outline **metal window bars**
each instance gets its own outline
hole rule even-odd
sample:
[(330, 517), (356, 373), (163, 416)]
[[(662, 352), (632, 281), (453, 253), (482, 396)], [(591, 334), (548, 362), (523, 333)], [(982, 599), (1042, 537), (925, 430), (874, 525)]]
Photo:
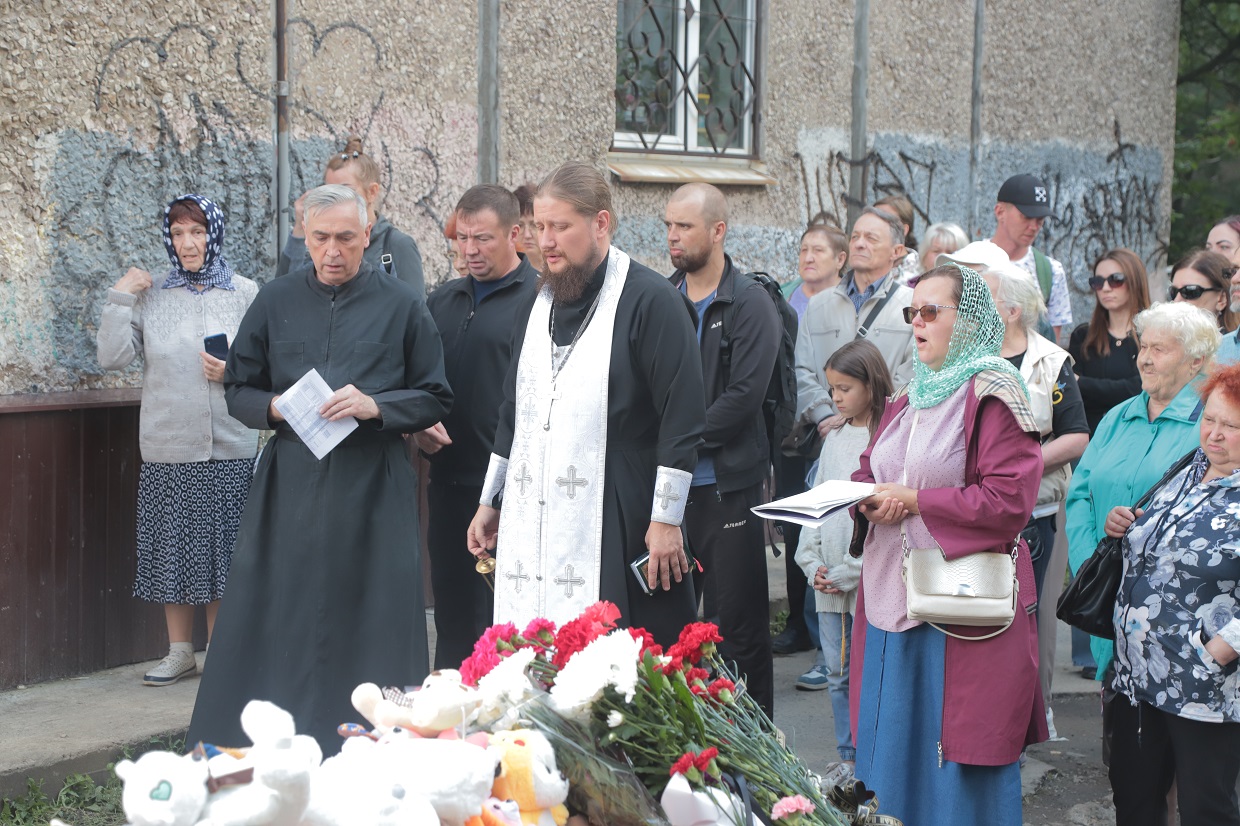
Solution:
[(757, 37), (756, 0), (702, 0), (703, 8), (696, 8), (693, 0), (618, 0), (614, 150), (680, 153), (714, 156), (754, 157), (757, 110), (757, 76), (755, 62)]

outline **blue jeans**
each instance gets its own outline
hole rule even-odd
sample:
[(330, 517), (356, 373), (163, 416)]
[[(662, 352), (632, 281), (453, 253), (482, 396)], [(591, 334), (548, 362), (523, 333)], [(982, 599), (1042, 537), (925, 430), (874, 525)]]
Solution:
[(849, 613), (817, 612), (819, 633), (822, 646), (820, 652), (824, 659), (824, 665), (832, 708), (838, 752), (841, 760), (855, 760), (856, 752), (852, 740), (849, 707), (849, 671), (853, 616)]

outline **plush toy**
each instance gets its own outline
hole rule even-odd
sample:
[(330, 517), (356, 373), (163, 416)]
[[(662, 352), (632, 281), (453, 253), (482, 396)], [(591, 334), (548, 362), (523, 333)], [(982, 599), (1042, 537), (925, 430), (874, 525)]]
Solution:
[(342, 754), (328, 759), (314, 775), (309, 806), (299, 826), (352, 826), (359, 823), (368, 826), (439, 826), (440, 819), (428, 799), (401, 785), (395, 768), (381, 761), (372, 761), (357, 757), (362, 753), (355, 750), (351, 755)]
[(208, 772), (206, 760), (189, 755), (183, 756), (164, 751), (153, 751), (140, 756), (137, 761), (123, 760), (116, 764), (115, 771), (124, 784), (122, 806), (132, 826), (188, 826), (197, 822), (206, 802)]
[(226, 786), (210, 795), (199, 824), (213, 826), (296, 826), (301, 821), (310, 797), (311, 778), (322, 758), (321, 749), (312, 737), (296, 735), (294, 720), (289, 713), (268, 701), (250, 701), (241, 713), (241, 727), (254, 744), (240, 760), (226, 754), (211, 758), (211, 771), (217, 777), (223, 774), (235, 775), (247, 766), (253, 770), (250, 782)]
[(375, 735), (381, 736), (398, 728), (413, 732), (422, 737), (434, 737), (444, 731), (458, 727), (471, 717), (481, 702), (481, 698), (476, 689), (463, 684), (459, 672), (450, 668), (429, 673), (418, 690), (406, 694), (392, 689), (383, 690), (371, 682), (357, 687), (351, 697), (354, 707), (373, 725)]
[(499, 755), (501, 769), (492, 786), (492, 795), (498, 799), (516, 801), (520, 811), (522, 822), (528, 826), (563, 826), (568, 818), (567, 808), (563, 805), (568, 796), (569, 782), (556, 768), (554, 750), (545, 736), (539, 732), (518, 729), (498, 732), (491, 736), (491, 750)]
[[(332, 775), (379, 778), (390, 790), (398, 785), (405, 794), (428, 801), (445, 826), (461, 826), (481, 811), (483, 803), (490, 794), (498, 763), (498, 754), (469, 740), (411, 737), (389, 733), (376, 740), (366, 737), (350, 737), (340, 754), (325, 761), (320, 771), (322, 777), (329, 780), (313, 799), (311, 811), (330, 810), (329, 791)], [(360, 823), (364, 821), (351, 820), (347, 823)]]

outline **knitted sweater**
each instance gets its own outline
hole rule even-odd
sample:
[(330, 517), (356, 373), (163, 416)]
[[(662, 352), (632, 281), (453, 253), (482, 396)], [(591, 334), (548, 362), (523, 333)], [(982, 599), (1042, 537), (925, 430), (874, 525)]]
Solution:
[(257, 449), (257, 433), (228, 415), (222, 384), (206, 380), (199, 356), (205, 336), (223, 332), (232, 344), (243, 316), (259, 290), (255, 281), (239, 276), (233, 277), (234, 291), (215, 288), (198, 294), (185, 288), (162, 289), (166, 276), (154, 276), (153, 285), (138, 296), (109, 288), (97, 334), (97, 360), (105, 370), (123, 369), (141, 353), (144, 362), (139, 441), (143, 462), (178, 463), (253, 458)]
[[(851, 556), (848, 551), (854, 524), (847, 509), (830, 517), (820, 528), (803, 528), (794, 559), (812, 583), (818, 566), (827, 566), (828, 577), (845, 594), (827, 594), (814, 590), (817, 612), (850, 613), (854, 610), (862, 560)], [(814, 486), (829, 480), (850, 480), (853, 472), (860, 468), (860, 457), (870, 441), (869, 428), (847, 424), (840, 428), (830, 431), (824, 440), (814, 481)]]

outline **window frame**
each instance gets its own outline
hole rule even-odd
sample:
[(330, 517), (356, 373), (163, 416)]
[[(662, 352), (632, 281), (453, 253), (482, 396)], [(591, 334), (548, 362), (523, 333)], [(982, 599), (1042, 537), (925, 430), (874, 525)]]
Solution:
[[(702, 112), (695, 103), (701, 90), (701, 23), (704, 13), (690, 0), (667, 0), (674, 8), (674, 47), (672, 76), (675, 85), (669, 110), (675, 123), (668, 132), (644, 132), (618, 129), (616, 122), (620, 113), (615, 96), (618, 84), (613, 91), (613, 126), (610, 152), (742, 161), (759, 159), (764, 79), (764, 14), (767, 0), (743, 0), (745, 20), (750, 22), (750, 31), (744, 47), (744, 55), (739, 62), (748, 80), (743, 91), (745, 96), (740, 128), (740, 146), (715, 148), (708, 139), (700, 142), (698, 122)], [(624, 38), (632, 31), (619, 32), (619, 27), (624, 24), (617, 10), (617, 72)], [(643, 0), (642, 14), (651, 13), (654, 2)], [(686, 7), (693, 8), (686, 20)], [(687, 73), (678, 68), (688, 66)]]

